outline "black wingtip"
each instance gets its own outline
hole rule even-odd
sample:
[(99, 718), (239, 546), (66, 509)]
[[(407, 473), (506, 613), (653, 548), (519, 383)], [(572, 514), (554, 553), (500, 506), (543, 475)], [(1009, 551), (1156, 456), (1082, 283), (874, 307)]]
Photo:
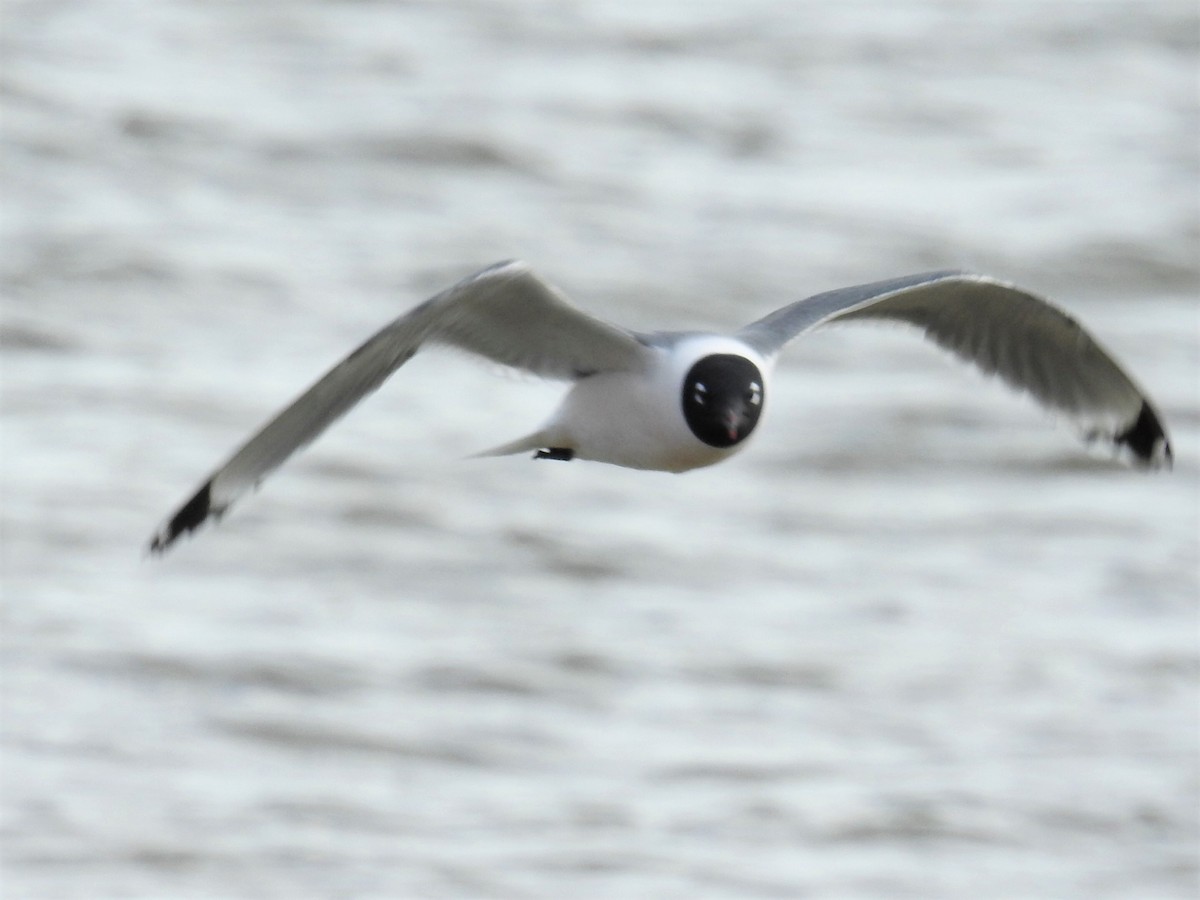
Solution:
[(1161, 444), (1161, 462), (1170, 469), (1173, 459), (1172, 451), (1164, 429), (1155, 411), (1147, 401), (1144, 400), (1138, 416), (1131, 426), (1115, 437), (1115, 443), (1119, 446), (1126, 446), (1133, 453), (1138, 463), (1151, 467), (1160, 461), (1159, 450)]
[(153, 538), (149, 546), (149, 553), (159, 556), (166, 551), (179, 536), (195, 529), (207, 519), (211, 513), (211, 490), (212, 484), (211, 480), (203, 485), (197, 492), (169, 521)]

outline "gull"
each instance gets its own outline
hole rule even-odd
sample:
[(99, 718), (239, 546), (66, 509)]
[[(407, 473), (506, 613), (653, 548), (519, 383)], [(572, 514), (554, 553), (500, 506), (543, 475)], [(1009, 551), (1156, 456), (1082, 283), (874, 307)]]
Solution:
[(950, 270), (924, 273), (828, 291), (788, 304), (731, 334), (692, 331), (634, 332), (585, 314), (523, 262), (513, 260), (489, 266), (423, 302), (378, 331), (262, 427), (213, 472), (152, 537), (148, 550), (161, 555), (180, 537), (222, 514), (294, 453), (314, 439), (427, 345), (448, 345), (542, 377), (574, 382), (560, 404), (539, 429), (476, 456), (498, 456), (533, 451), (534, 459), (598, 461), (636, 469), (681, 472), (718, 463), (740, 451), (755, 432), (771, 392), (770, 377), (779, 353), (791, 339), (827, 323), (889, 319), (918, 327), (930, 340), (1069, 420), (1088, 441), (1103, 440), (1133, 464), (1150, 469), (1170, 464), (1173, 455), (1159, 414), (1142, 389), (1076, 319), (1039, 296), (985, 275)]

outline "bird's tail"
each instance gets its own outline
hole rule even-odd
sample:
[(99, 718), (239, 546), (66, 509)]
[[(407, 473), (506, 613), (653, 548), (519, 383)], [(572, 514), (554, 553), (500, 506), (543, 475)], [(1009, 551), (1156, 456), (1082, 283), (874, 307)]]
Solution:
[(543, 430), (538, 431), (504, 444), (479, 452), (472, 454), (467, 458), (481, 458), (502, 456), (538, 450), (547, 446), (547, 436)]

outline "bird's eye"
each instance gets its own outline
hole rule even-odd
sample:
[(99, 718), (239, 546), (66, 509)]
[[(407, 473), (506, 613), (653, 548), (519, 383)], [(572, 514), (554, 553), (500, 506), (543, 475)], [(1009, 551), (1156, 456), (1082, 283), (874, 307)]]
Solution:
[(761, 403), (762, 395), (761, 386), (756, 382), (752, 382), (747, 391), (746, 400), (749, 404), (757, 406)]

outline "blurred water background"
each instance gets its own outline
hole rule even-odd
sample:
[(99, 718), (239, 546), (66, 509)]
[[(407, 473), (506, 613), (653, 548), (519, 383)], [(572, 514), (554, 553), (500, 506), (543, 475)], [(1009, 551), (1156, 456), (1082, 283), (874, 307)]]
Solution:
[[(1196, 896), (1200, 747), (1197, 596), (1200, 171), (1197, 5), (1191, 0), (780, 3), (773, 0), (263, 2), (8, 0), (0, 33), (3, 152), (3, 896), (7, 898), (1179, 898)], [(1117, 353), (1160, 403), (1176, 445), (1175, 471), (1144, 475), (1090, 454), (1042, 412), (899, 330), (848, 326), (794, 344), (754, 445), (727, 465), (679, 476), (463, 455), (528, 431), (563, 389), (436, 352), (423, 356), (222, 522), (158, 561), (142, 557), (154, 526), (256, 425), (383, 322), (476, 267), (520, 256), (591, 311), (633, 328), (734, 328), (789, 300), (830, 287), (938, 267), (973, 267), (1055, 297)]]

